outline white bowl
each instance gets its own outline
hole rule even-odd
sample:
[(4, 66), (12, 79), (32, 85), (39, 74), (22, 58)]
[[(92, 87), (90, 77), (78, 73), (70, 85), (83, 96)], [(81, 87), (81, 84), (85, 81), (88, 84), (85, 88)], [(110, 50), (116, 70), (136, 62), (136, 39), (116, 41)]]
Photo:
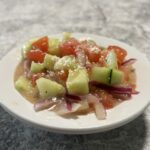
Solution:
[[(81, 34), (77, 33), (72, 35), (77, 38), (90, 38), (96, 41), (100, 46), (106, 46), (114, 44), (122, 47), (128, 51), (128, 58), (135, 58), (138, 60), (134, 66), (136, 68), (137, 78), (137, 89), (141, 93), (133, 96), (131, 100), (125, 101), (119, 105), (112, 109), (107, 111), (107, 116), (106, 120), (97, 120), (94, 114), (82, 115), (75, 119), (71, 118), (69, 119), (61, 117), (57, 115), (52, 112), (45, 110), (41, 112), (34, 112), (33, 105), (24, 98), (15, 90), (13, 81), (14, 71), (16, 67), (19, 62), (19, 59), (21, 54), (20, 50), (15, 49), (10, 52), (1, 60), (0, 65), (0, 80), (1, 84), (0, 89), (0, 105), (7, 111), (14, 116), (21, 120), (47, 130), (55, 132), (71, 134), (82, 134), (89, 133), (100, 132), (116, 128), (125, 124), (136, 118), (138, 116), (147, 108), (150, 102), (150, 64), (144, 54), (136, 50), (135, 48), (123, 43), (116, 40), (100, 36), (88, 34)], [(61, 37), (61, 35), (53, 35), (50, 37)]]

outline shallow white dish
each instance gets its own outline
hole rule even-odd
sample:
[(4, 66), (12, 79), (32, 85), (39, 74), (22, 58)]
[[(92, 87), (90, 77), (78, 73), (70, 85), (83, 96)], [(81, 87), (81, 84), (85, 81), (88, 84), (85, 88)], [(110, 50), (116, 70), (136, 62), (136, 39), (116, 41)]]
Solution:
[[(103, 46), (112, 45), (117, 45), (122, 47), (128, 51), (128, 58), (135, 58), (138, 60), (134, 66), (136, 68), (137, 78), (137, 90), (140, 91), (140, 94), (134, 95), (132, 99), (124, 102), (112, 109), (107, 112), (107, 120), (97, 120), (94, 113), (93, 114), (83, 115), (77, 118), (73, 119), (73, 118), (69, 119), (63, 118), (57, 115), (52, 112), (45, 110), (41, 112), (35, 112), (32, 104), (25, 99), (15, 90), (13, 81), (14, 71), (16, 67), (19, 62), (20, 54), (20, 50), (15, 49), (10, 52), (1, 60), (0, 65), (0, 80), (1, 84), (0, 89), (0, 105), (7, 111), (14, 116), (15, 116), (25, 122), (30, 123), (36, 126), (50, 131), (62, 133), (73, 134), (82, 134), (89, 133), (100, 132), (116, 128), (125, 124), (136, 118), (138, 116), (147, 108), (150, 102), (150, 64), (145, 55), (135, 49), (135, 48), (123, 43), (116, 40), (100, 36), (88, 34), (81, 34), (77, 33), (72, 35), (77, 38), (90, 38), (96, 41), (99, 45)], [(52, 35), (49, 37), (59, 37), (62, 35)]]

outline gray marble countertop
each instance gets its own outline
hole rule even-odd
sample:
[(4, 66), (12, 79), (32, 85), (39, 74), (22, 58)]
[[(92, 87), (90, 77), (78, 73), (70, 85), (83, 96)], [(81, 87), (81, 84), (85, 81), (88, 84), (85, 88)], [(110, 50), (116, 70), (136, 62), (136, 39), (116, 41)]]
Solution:
[[(148, 59), (150, 59), (150, 5), (150, 0), (81, 0), (28, 0), (0, 0), (0, 58), (2, 58), (6, 53), (19, 44), (20, 45), (29, 38), (39, 35), (50, 35), (54, 33), (59, 33), (65, 31), (73, 32), (92, 33), (114, 38), (125, 42), (136, 47), (141, 51), (147, 55)], [(9, 114), (0, 107), (0, 150), (47, 150), (45, 149), (54, 150), (127, 150), (150, 150), (150, 107), (145, 112), (145, 113), (130, 123), (117, 129), (103, 133), (100, 133), (88, 135), (72, 135), (56, 134), (41, 130), (25, 124), (9, 115)]]

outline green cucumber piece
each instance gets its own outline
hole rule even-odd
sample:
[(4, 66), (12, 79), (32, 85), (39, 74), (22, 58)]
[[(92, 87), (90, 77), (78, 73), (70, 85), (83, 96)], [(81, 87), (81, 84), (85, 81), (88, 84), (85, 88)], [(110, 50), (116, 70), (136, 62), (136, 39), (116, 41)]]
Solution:
[(107, 56), (106, 59), (106, 63), (107, 67), (111, 68), (112, 69), (117, 69), (118, 67), (117, 61), (117, 57), (114, 51), (110, 51)]
[(93, 81), (96, 81), (100, 83), (109, 84), (110, 80), (111, 69), (110, 68), (102, 67), (96, 67), (96, 66), (92, 68), (91, 73), (90, 79)]
[(107, 48), (102, 46), (100, 47), (102, 51), (108, 50), (107, 49)]
[(32, 43), (36, 41), (37, 39), (38, 38), (34, 38), (30, 40), (23, 45), (22, 49), (21, 53), (22, 51), (22, 57), (25, 58), (26, 58), (26, 56), (27, 52), (31, 50), (32, 48)]
[(56, 62), (54, 66), (54, 70), (67, 70), (72, 69), (72, 70), (77, 68), (77, 62), (75, 58), (76, 57), (69, 55), (71, 56), (65, 56), (61, 58)]
[(49, 48), (48, 52), (53, 55), (59, 56), (60, 54), (59, 46), (60, 42), (60, 40), (56, 38), (53, 38), (49, 40)]
[(36, 73), (41, 72), (44, 68), (43, 64), (41, 63), (36, 63), (33, 61), (32, 61), (30, 70), (32, 73)]
[(20, 76), (15, 82), (15, 87), (18, 91), (23, 92), (31, 92), (33, 89), (31, 82), (26, 78), (24, 76)]
[(40, 79), (36, 80), (37, 87), (39, 92), (40, 97), (42, 98), (53, 97), (60, 96), (65, 94), (65, 89), (62, 85), (57, 83), (58, 82), (52, 81), (51, 80), (41, 77), (43, 78), (38, 78)]
[(124, 73), (121, 71), (120, 70), (112, 69), (111, 77), (110, 84), (113, 85), (120, 84), (122, 81), (124, 77)]
[(69, 73), (68, 78), (66, 83), (67, 89), (70, 95), (71, 94), (87, 94), (89, 93), (89, 89), (88, 82), (89, 82), (88, 75), (85, 69), (77, 69), (73, 71), (71, 70), (69, 70)]
[(58, 62), (59, 57), (47, 54), (46, 54), (44, 58), (44, 60), (43, 64), (44, 68), (45, 68), (49, 70), (53, 70), (54, 69), (54, 65), (57, 60)]
[(63, 40), (66, 41), (70, 39), (71, 37), (71, 33), (67, 32), (64, 32), (63, 35)]

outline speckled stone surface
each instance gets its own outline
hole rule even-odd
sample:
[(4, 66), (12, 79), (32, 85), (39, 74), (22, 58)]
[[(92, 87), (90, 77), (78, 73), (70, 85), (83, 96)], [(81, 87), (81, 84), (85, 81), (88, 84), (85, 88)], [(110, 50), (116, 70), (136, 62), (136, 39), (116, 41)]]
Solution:
[[(0, 58), (1, 58), (14, 47), (21, 46), (23, 42), (32, 37), (42, 35), (50, 35), (54, 33), (59, 33), (64, 31), (88, 33), (92, 33), (110, 37), (123, 41), (134, 46), (139, 50), (146, 54), (150, 60), (150, 1), (148, 0), (81, 0), (21, 0), (0, 0)], [(130, 123), (117, 129), (103, 133), (100, 133), (88, 135), (72, 135), (56, 134), (41, 130), (25, 124), (14, 118), (0, 107), (0, 150), (54, 150), (150, 150), (150, 106), (145, 113)]]

